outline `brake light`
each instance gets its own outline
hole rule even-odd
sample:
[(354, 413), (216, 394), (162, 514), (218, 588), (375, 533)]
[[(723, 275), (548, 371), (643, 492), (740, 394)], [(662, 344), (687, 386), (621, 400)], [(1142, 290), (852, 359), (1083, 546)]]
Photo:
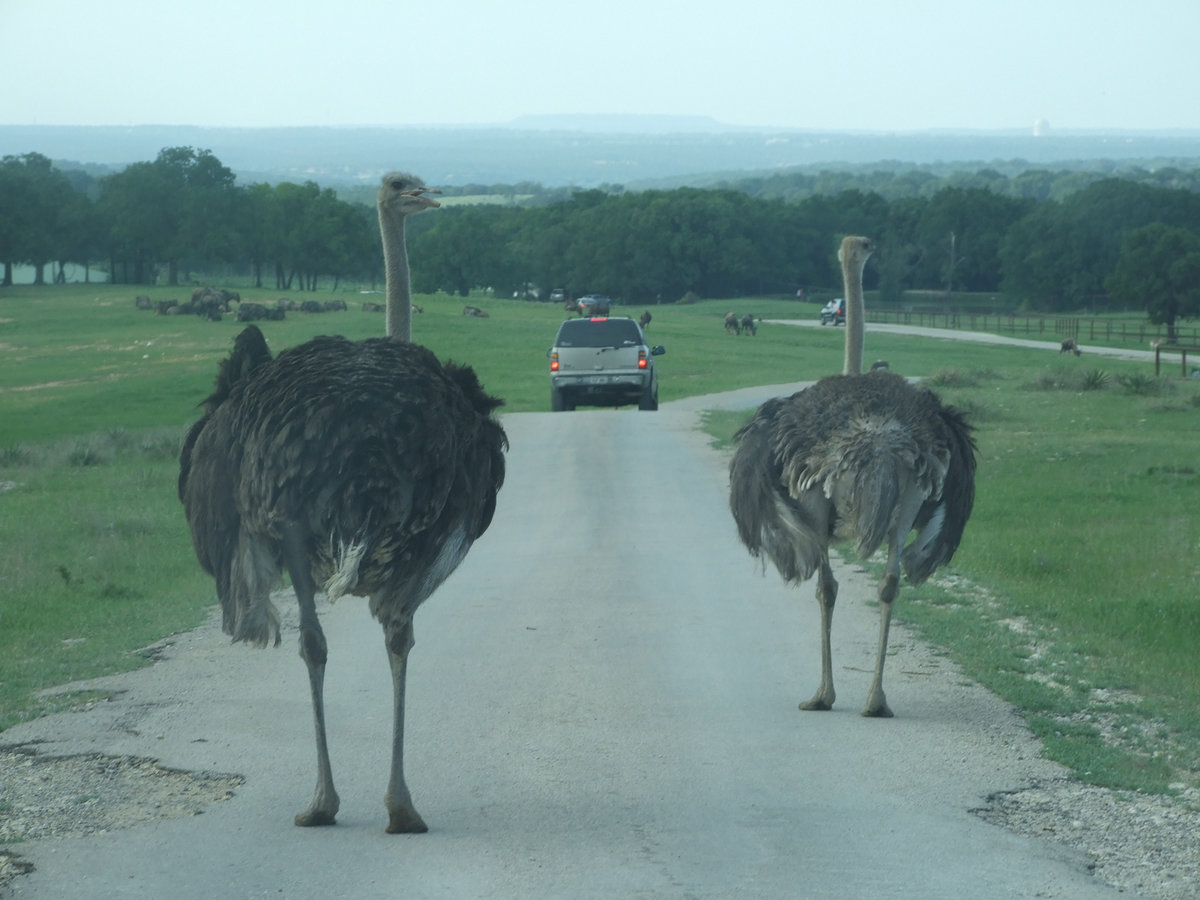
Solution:
[(590, 320), (592, 322), (597, 322), (606, 321), (606, 317), (598, 316), (596, 317), (591, 317)]
[(648, 360), (646, 350), (639, 350), (638, 367), (640, 369), (646, 369), (648, 366)]
[(560, 365), (557, 352), (552, 352), (550, 359), (550, 371), (554, 372), (559, 370)]

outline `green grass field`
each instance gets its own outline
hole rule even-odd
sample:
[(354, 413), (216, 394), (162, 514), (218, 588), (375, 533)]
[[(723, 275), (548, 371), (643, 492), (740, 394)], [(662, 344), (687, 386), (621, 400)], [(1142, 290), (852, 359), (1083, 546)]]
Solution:
[[(871, 333), (865, 359), (886, 358), (895, 371), (928, 378), (946, 399), (968, 410), (977, 426), (980, 455), (976, 510), (957, 558), (931, 585), (903, 589), (897, 612), (980, 680), (1022, 709), (1051, 754), (1094, 783), (1161, 791), (1173, 784), (1200, 784), (1200, 672), (1194, 650), (1200, 640), (1200, 383), (1153, 377), (1151, 364)], [(76, 286), (0, 289), (0, 729), (47, 710), (39, 689), (144, 663), (137, 650), (200, 621), (214, 600), (211, 580), (196, 565), (175, 489), (178, 444), (241, 325), (135, 310), (134, 294), (186, 299), (191, 289)], [(746, 386), (811, 379), (841, 368), (843, 330), (762, 325), (756, 338), (724, 335), (720, 322), (728, 310), (771, 318), (815, 317), (819, 306), (788, 301), (740, 300), (654, 307), (649, 337), (669, 350), (659, 359), (662, 401)], [(414, 320), (414, 337), (444, 358), (470, 362), (512, 413), (550, 408), (545, 353), (564, 312), (547, 304), (439, 296), (416, 298), (426, 311)], [(360, 312), (358, 293), (343, 293), (352, 309), (260, 324), (276, 352), (322, 332), (365, 338), (383, 333), (383, 316)], [(726, 440), (745, 415), (712, 413), (707, 420), (715, 441)], [(279, 292), (242, 290), (244, 299), (273, 303)], [(460, 315), (465, 302), (487, 309), (488, 320)], [(798, 590), (797, 603), (814, 605), (811, 583)]]

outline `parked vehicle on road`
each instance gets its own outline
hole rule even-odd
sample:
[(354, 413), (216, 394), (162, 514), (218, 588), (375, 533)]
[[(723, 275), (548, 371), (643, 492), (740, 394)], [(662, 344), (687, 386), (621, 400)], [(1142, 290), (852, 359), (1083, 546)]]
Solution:
[(653, 358), (666, 352), (662, 345), (650, 347), (638, 322), (632, 318), (594, 316), (563, 321), (548, 353), (551, 388), (551, 410), (556, 411), (571, 411), (579, 405), (614, 406), (637, 404), (640, 410), (656, 410), (658, 406), (658, 377)]
[(580, 316), (608, 316), (612, 302), (608, 296), (595, 294), (590, 294), (579, 298), (577, 306)]
[(830, 324), (837, 325), (845, 325), (845, 302), (843, 298), (836, 298), (825, 305), (820, 312), (820, 322), (822, 326)]

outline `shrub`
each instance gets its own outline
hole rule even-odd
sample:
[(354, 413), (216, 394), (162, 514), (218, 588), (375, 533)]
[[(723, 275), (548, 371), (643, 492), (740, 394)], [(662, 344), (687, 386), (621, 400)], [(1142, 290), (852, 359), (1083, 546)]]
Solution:
[(33, 464), (33, 453), (26, 445), (13, 445), (0, 448), (0, 467), (6, 467), (27, 466)]
[(1119, 376), (1117, 381), (1127, 393), (1142, 396), (1149, 396), (1161, 394), (1165, 390), (1163, 381), (1151, 375), (1139, 373), (1132, 373)]

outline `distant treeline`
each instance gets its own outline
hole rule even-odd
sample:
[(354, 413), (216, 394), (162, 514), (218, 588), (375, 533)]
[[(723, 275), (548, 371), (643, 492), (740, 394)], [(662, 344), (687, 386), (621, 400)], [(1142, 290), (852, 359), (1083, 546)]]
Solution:
[[(1171, 229), (1175, 254), (1189, 252), (1188, 236), (1200, 241), (1200, 169), (1060, 171), (986, 169), (935, 174), (925, 166), (895, 166), (796, 172), (731, 180), (717, 186), (629, 191), (616, 184), (588, 190), (543, 189), (535, 183), (461, 187), (454, 194), (499, 197), (507, 202), (451, 205), (417, 216), (408, 225), (415, 290), (466, 293), (479, 287), (527, 297), (561, 287), (571, 296), (601, 291), (630, 303), (649, 304), (693, 296), (793, 295), (797, 289), (836, 285), (840, 277), (834, 250), (841, 234), (869, 234), (880, 246), (867, 269), (867, 287), (878, 289), (884, 302), (898, 301), (906, 290), (1005, 292), (1010, 302), (1045, 311), (1101, 308), (1111, 301), (1149, 306), (1160, 301), (1112, 287), (1131, 234), (1149, 226)], [(0, 256), (7, 285), (13, 263), (27, 263), (53, 278), (67, 261), (102, 269), (117, 283), (177, 282), (181, 272), (204, 272), (219, 267), (245, 272), (260, 287), (265, 277), (281, 290), (313, 290), (344, 280), (373, 281), (383, 278), (372, 190), (350, 200), (314, 183), (244, 186), (208, 151), (176, 146), (120, 172), (96, 177), (80, 170), (62, 171), (38, 153), (0, 159)], [(1175, 315), (1195, 315), (1186, 299)]]

